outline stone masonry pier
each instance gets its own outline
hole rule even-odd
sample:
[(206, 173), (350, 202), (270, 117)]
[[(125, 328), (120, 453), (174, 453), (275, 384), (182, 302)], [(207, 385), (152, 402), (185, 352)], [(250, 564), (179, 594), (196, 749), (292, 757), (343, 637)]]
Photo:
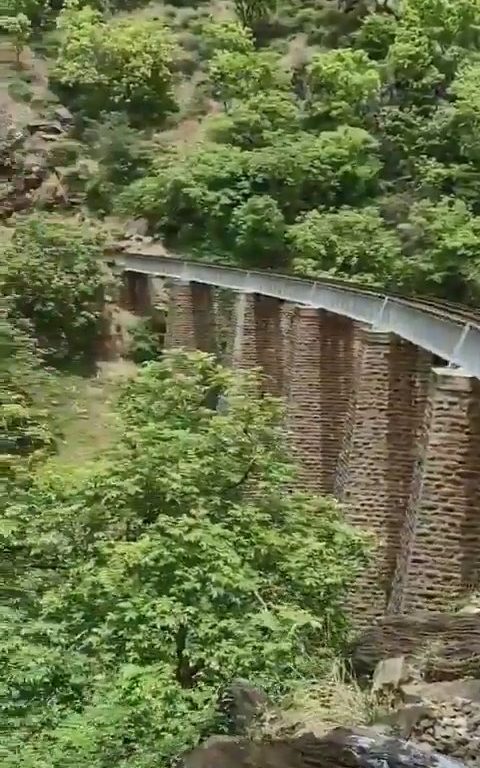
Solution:
[[(344, 506), (346, 518), (351, 524), (372, 532), (376, 540), (375, 556), (370, 568), (363, 574), (350, 601), (350, 611), (360, 625), (367, 624), (379, 615), (417, 610), (437, 611), (451, 608), (455, 600), (480, 586), (480, 381), (456, 366), (440, 365), (432, 353), (389, 332), (330, 311), (253, 293), (235, 292), (205, 284), (170, 280), (166, 346), (215, 352), (221, 360), (237, 368), (259, 367), (264, 375), (263, 390), (284, 399), (289, 440), (299, 466), (298, 485), (318, 493), (334, 495)], [(124, 294), (131, 308), (142, 314), (148, 305), (148, 276), (129, 272)]]

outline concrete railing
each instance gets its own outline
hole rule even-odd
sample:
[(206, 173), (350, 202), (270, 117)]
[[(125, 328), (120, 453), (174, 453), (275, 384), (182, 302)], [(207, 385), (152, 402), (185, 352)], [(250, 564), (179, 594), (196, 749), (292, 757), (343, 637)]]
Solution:
[(362, 289), (337, 281), (317, 281), (298, 278), (266, 271), (247, 270), (186, 260), (160, 253), (157, 246), (135, 245), (129, 241), (128, 248), (120, 248), (111, 254), (116, 268), (120, 270), (205, 284), (241, 292), (260, 294), (329, 311), (395, 334), (435, 354), (452, 365), (462, 368), (466, 374), (480, 378), (480, 312), (477, 316), (473, 310), (450, 305), (446, 302), (404, 298)]

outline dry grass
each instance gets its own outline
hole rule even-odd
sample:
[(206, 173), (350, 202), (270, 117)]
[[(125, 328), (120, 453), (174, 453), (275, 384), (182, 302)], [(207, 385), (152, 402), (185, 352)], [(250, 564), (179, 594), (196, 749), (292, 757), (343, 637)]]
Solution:
[(375, 695), (369, 690), (361, 688), (356, 680), (351, 676), (347, 667), (341, 659), (333, 663), (328, 675), (317, 681), (307, 682), (298, 687), (283, 704), (280, 712), (267, 712), (260, 729), (263, 736), (278, 737), (286, 733), (298, 735), (307, 731), (319, 736), (338, 726), (352, 727), (371, 724), (377, 721), (384, 712)]

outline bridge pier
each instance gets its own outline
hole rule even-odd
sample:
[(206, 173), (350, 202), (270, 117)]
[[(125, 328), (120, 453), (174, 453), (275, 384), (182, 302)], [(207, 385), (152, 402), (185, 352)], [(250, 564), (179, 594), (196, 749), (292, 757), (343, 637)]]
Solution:
[(337, 494), (345, 507), (346, 519), (353, 525), (371, 532), (375, 539), (375, 554), (372, 564), (360, 577), (350, 601), (352, 613), (364, 622), (383, 613), (389, 600), (392, 580), (400, 548), (400, 536), (409, 498), (415, 460), (416, 444), (423, 415), (428, 369), (424, 357), (417, 348), (382, 331), (366, 329), (361, 332), (362, 343), (356, 385), (352, 392), (337, 485)]
[(235, 330), (233, 343), (232, 362), (233, 367), (244, 369), (259, 367), (262, 371), (262, 390), (266, 393), (276, 396), (281, 396), (284, 390), (285, 362), (284, 333), (282, 324), (283, 308), (283, 301), (276, 299), (256, 294), (238, 293), (234, 316)]
[(447, 610), (452, 608), (455, 598), (479, 587), (480, 551), (480, 383), (456, 368), (435, 368), (422, 430), (416, 477), (404, 526), (402, 551), (398, 559), (390, 608), (390, 612), (410, 612), (414, 610)]
[(298, 465), (297, 483), (305, 489), (320, 493), (322, 489), (322, 465), (321, 454), (322, 446), (320, 373), (321, 359), (321, 333), (319, 310), (307, 307), (297, 306), (294, 317), (291, 338), (292, 351), (287, 402), (287, 427), (294, 457)]
[(289, 340), (290, 350), (288, 369), (288, 387), (286, 391), (287, 419), (293, 451), (299, 464), (299, 481), (302, 487), (324, 494), (334, 494), (335, 480), (355, 371), (356, 360), (355, 325), (350, 320), (328, 312), (303, 306), (296, 306)]
[(176, 280), (171, 282), (167, 322), (166, 348), (180, 347), (191, 351), (197, 349), (207, 352), (215, 353), (217, 349), (216, 338), (216, 314), (213, 288), (207, 285)]
[(150, 280), (147, 274), (130, 271), (123, 272), (120, 302), (121, 306), (136, 315), (146, 315), (151, 308), (151, 295)]

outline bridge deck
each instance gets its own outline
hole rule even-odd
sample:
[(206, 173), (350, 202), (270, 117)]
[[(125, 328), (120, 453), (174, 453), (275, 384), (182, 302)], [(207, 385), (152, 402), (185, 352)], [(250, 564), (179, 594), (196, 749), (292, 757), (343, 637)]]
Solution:
[(129, 243), (129, 249), (115, 251), (114, 258), (115, 266), (122, 270), (201, 283), (242, 292), (263, 294), (292, 302), (330, 311), (370, 325), (375, 328), (391, 332), (439, 356), (449, 363), (463, 369), (466, 374), (480, 378), (480, 320), (471, 309), (451, 305), (446, 302), (402, 298), (359, 288), (335, 281), (314, 281), (263, 271), (246, 270), (185, 260), (162, 253), (154, 246), (145, 246)]

